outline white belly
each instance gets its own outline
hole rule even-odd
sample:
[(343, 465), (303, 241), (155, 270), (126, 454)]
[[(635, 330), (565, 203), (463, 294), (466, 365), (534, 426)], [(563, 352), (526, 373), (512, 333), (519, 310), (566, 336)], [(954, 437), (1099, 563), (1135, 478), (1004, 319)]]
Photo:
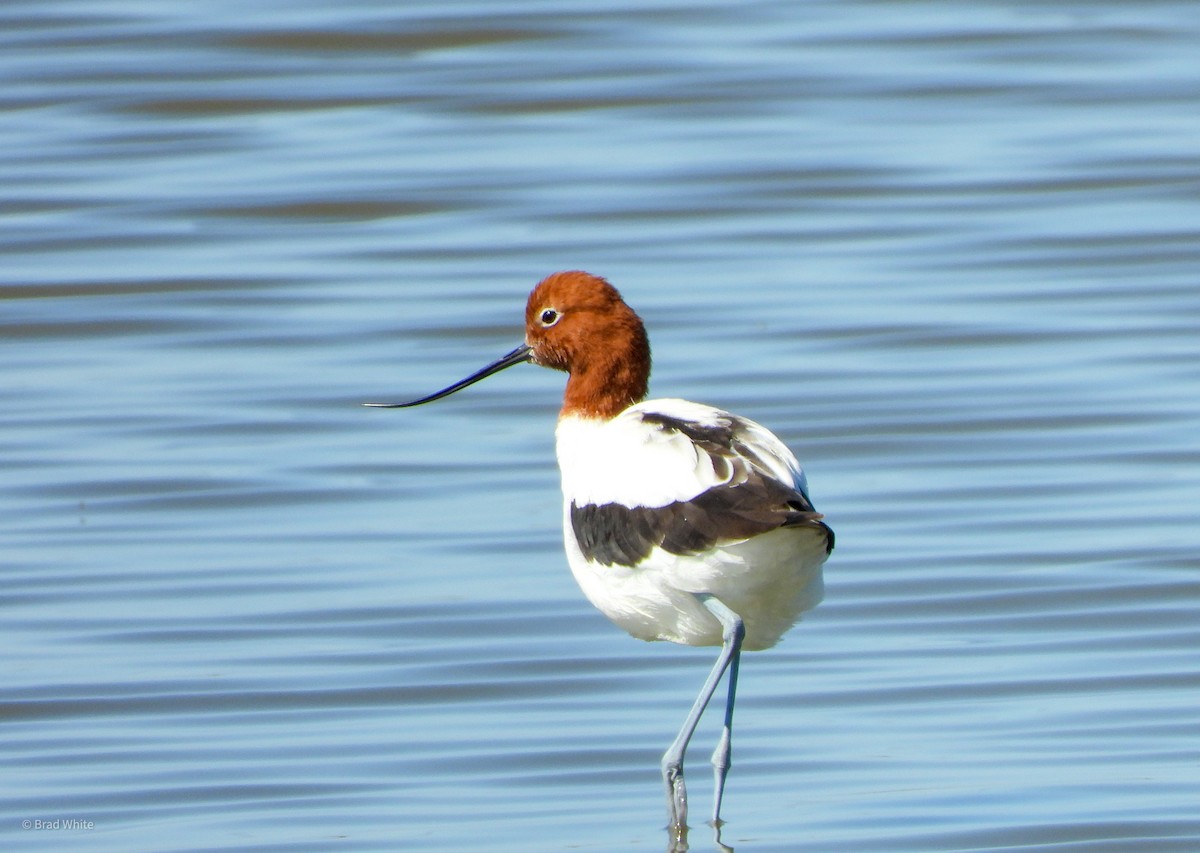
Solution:
[(782, 528), (696, 556), (677, 556), (657, 548), (638, 566), (603, 565), (587, 560), (578, 548), (568, 516), (564, 524), (564, 538), (570, 569), (587, 598), (611, 620), (636, 638), (701, 646), (722, 644), (721, 623), (696, 599), (695, 593), (709, 593), (742, 617), (747, 631), (743, 649), (752, 650), (770, 648), (799, 618), (801, 613), (819, 603), (823, 594), (822, 566), (827, 556), (825, 538), (820, 531), (809, 528)]

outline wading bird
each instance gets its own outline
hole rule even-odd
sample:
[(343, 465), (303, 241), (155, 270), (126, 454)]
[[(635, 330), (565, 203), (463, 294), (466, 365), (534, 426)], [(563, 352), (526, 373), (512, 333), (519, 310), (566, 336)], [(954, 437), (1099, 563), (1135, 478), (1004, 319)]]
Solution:
[(720, 654), (680, 731), (661, 759), (670, 827), (678, 836), (686, 831), (687, 804), (682, 765), (687, 744), (723, 675), (728, 674), (724, 727), (712, 759), (715, 776), (713, 824), (719, 826), (722, 795), (730, 763), (731, 731), (740, 652), (772, 647), (805, 610), (818, 604), (823, 593), (822, 569), (835, 537), (809, 499), (805, 476), (794, 456), (776, 436), (755, 422), (712, 407), (678, 399), (645, 400), (652, 359), (643, 322), (606, 280), (580, 271), (566, 271), (544, 278), (529, 295), (525, 316), (525, 342), (495, 362), (435, 394), (403, 403), (366, 403), (387, 409), (414, 406), (439, 399), (523, 361), (568, 372), (569, 376), (555, 435), (564, 497), (564, 538), (569, 567), (586, 596), (603, 614), (635, 637), (698, 646), (721, 646)]

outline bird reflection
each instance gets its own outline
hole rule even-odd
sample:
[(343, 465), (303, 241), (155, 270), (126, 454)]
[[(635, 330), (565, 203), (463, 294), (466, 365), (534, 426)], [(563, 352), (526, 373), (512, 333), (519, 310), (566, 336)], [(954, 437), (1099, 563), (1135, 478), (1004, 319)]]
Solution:
[[(688, 842), (688, 827), (684, 825), (668, 826), (668, 844), (665, 853), (687, 853), (690, 849)], [(716, 853), (734, 853), (734, 848), (723, 843), (721, 835), (722, 822), (709, 823), (713, 830), (713, 847)]]

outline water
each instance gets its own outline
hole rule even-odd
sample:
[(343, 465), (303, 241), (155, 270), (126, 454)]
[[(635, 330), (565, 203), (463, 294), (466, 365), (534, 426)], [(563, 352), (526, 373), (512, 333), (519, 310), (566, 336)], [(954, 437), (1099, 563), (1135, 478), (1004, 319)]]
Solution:
[[(712, 651), (631, 641), (589, 608), (564, 567), (551, 433), (563, 377), (517, 369), (430, 409), (383, 413), (357, 404), (437, 389), (515, 345), (527, 289), (554, 269), (581, 267), (610, 277), (647, 320), (656, 354), (654, 393), (714, 403), (770, 424), (805, 460), (816, 501), (839, 534), (823, 604), (776, 649), (745, 658), (722, 842), (742, 853), (777, 851), (1179, 851), (1200, 849), (1200, 557), (1200, 371), (1196, 357), (1200, 310), (1200, 31), (1191, 4), (701, 3), (522, 3), (7, 3), (1, 12), (0, 546), (2, 550), (0, 843), (8, 850), (647, 850), (666, 846), (657, 762), (711, 663)], [(694, 850), (716, 850), (704, 816), (715, 714), (690, 754)]]

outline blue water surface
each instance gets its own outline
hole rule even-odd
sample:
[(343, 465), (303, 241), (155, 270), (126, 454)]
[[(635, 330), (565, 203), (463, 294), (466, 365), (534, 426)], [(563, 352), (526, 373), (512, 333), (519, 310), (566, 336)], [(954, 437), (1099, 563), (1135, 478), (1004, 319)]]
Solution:
[[(436, 406), (396, 413), (358, 404), (431, 392), (517, 344), (527, 290), (550, 271), (579, 267), (609, 277), (647, 321), (656, 355), (653, 393), (718, 404), (770, 425), (804, 460), (815, 501), (838, 533), (824, 602), (774, 650), (744, 657), (721, 844), (744, 853), (784, 851), (1194, 851), (1200, 848), (1200, 360), (1200, 23), (1189, 3), (702, 2), (150, 3), (7, 3), (0, 11), (0, 607), (0, 846), (9, 851), (528, 851), (665, 849), (659, 760), (710, 667), (714, 651), (632, 641), (588, 606), (565, 568), (552, 433), (564, 377), (532, 367), (510, 371)], [(705, 825), (715, 713), (689, 755), (694, 850), (722, 850)]]

